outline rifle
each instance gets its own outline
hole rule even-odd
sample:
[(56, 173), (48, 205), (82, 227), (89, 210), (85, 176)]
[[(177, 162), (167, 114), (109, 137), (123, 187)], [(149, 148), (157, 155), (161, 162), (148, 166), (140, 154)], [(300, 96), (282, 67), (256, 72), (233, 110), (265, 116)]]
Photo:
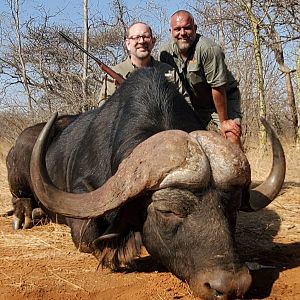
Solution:
[(97, 58), (86, 50), (81, 46), (74, 41), (69, 37), (63, 33), (64, 32), (59, 31), (60, 36), (61, 36), (66, 40), (71, 43), (77, 48), (79, 49), (86, 54), (91, 58), (100, 66), (101, 70), (108, 74), (110, 76), (116, 81), (116, 85), (118, 86), (126, 79), (119, 74), (103, 63)]

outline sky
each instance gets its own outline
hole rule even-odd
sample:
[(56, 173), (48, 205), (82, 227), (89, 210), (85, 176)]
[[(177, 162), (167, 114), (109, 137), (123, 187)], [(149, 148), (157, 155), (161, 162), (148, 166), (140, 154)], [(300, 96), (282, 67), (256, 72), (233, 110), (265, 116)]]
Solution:
[[(38, 0), (20, 0), (20, 6), (21, 18), (28, 19), (28, 17), (33, 17), (37, 15), (38, 10), (44, 10), (49, 15), (53, 16), (52, 21), (55, 20), (55, 23), (60, 24), (58, 23), (66, 24), (70, 22), (77, 24), (82, 23), (83, 9), (83, 0), (50, 0), (46, 1)], [(183, 0), (152, 0), (148, 1), (134, 0), (122, 0), (125, 6), (127, 6), (129, 10), (134, 11), (137, 5), (144, 6), (146, 2), (151, 2), (165, 8), (169, 17), (176, 9), (187, 8), (186, 4), (182, 4)], [(102, 14), (104, 17), (110, 13), (112, 0), (88, 0), (89, 11), (89, 15), (97, 14)], [(8, 10), (7, 0), (0, 0), (0, 14)]]
[[(20, 19), (23, 24), (30, 19), (36, 21), (36, 25), (45, 21), (41, 17), (46, 15), (51, 17), (48, 21), (48, 25), (52, 25), (75, 28), (83, 28), (83, 0), (19, 0), (20, 10)], [(170, 16), (178, 9), (185, 9), (189, 10), (188, 2), (194, 3), (192, 0), (142, 0), (120, 0), (127, 7), (130, 17), (135, 17), (135, 21), (139, 20), (148, 23), (152, 28), (155, 34), (165, 40), (168, 36), (168, 25)], [(111, 24), (115, 20), (112, 20), (113, 12), (112, 0), (88, 0), (89, 14), (89, 23), (99, 20), (104, 20)], [(8, 2), (16, 0), (0, 0), (0, 27), (3, 20), (11, 18), (11, 14), (9, 9)], [(146, 7), (146, 3), (153, 3), (150, 9)], [(155, 5), (163, 9), (155, 9)]]

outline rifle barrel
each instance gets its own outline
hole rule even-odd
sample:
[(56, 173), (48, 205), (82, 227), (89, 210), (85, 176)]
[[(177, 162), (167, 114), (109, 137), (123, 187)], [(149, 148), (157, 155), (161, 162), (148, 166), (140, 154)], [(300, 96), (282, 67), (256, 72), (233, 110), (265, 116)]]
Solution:
[(86, 50), (81, 46), (74, 41), (69, 37), (63, 33), (64, 32), (59, 31), (59, 34), (66, 40), (72, 44), (86, 54), (95, 61), (97, 62), (101, 69), (113, 78), (119, 86), (124, 80), (124, 79), (121, 75), (117, 73), (109, 67), (103, 63), (97, 58)]
[(99, 64), (102, 65), (104, 65), (100, 60), (90, 53), (85, 49), (81, 46), (71, 39), (66, 35), (63, 32), (59, 31), (59, 34), (66, 40), (72, 44), (93, 59)]

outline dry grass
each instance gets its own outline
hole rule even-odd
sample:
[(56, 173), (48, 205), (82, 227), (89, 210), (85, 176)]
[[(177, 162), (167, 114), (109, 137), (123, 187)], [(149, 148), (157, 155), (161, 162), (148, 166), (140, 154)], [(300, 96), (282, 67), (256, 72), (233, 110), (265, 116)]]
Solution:
[[(38, 256), (32, 251), (37, 249), (42, 250), (51, 249), (53, 250), (51, 254), (53, 256), (59, 255), (63, 256), (67, 253), (71, 250), (77, 252), (70, 238), (70, 231), (68, 227), (52, 223), (43, 226), (39, 226), (35, 227), (30, 230), (20, 230), (15, 232), (12, 230), (5, 230), (8, 228), (4, 228), (4, 230), (0, 230), (0, 248), (4, 247), (9, 248), (19, 248), (19, 247), (23, 249), (24, 255), (20, 255), (16, 257), (2, 257), (2, 259), (13, 260), (17, 259), (22, 261), (34, 258), (35, 259), (39, 259), (43, 257), (49, 257), (49, 252), (40, 251)], [(10, 224), (6, 225), (10, 227)], [(55, 239), (53, 238), (55, 235)]]
[[(251, 148), (246, 154), (251, 166), (252, 174), (252, 178), (255, 180), (263, 180), (267, 176), (269, 171), (271, 167), (272, 160), (272, 155), (270, 145), (265, 149)], [(296, 147), (291, 145), (283, 145), (285, 153), (287, 169), (285, 181), (288, 182), (294, 181), (300, 183), (300, 147)]]
[(1, 187), (0, 194), (0, 213), (4, 212), (10, 209), (11, 208), (10, 201), (10, 195), (9, 188), (7, 180), (7, 173), (6, 166), (5, 162), (6, 156), (11, 146), (11, 145), (6, 142), (0, 140), (0, 189)]

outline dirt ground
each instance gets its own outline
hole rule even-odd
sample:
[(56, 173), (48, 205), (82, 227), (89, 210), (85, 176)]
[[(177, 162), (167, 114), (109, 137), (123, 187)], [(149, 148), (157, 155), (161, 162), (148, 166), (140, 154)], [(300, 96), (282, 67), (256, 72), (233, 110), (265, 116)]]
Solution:
[[(88, 254), (79, 253), (75, 248), (71, 240), (68, 228), (62, 225), (50, 224), (35, 227), (29, 230), (21, 230), (14, 232), (11, 227), (12, 217), (0, 217), (0, 299), (46, 299), (131, 299), (135, 300), (162, 299), (166, 300), (173, 299), (195, 299), (191, 293), (186, 283), (182, 282), (168, 272), (163, 270), (147, 257), (141, 259), (139, 271), (128, 273), (113, 273), (106, 269), (99, 268), (96, 259)], [(293, 300), (300, 299), (300, 245), (299, 241), (300, 231), (300, 150), (288, 148), (286, 152), (287, 160), (287, 174), (285, 183), (281, 193), (268, 208), (256, 213), (239, 213), (237, 239), (241, 255), (244, 260), (254, 262), (273, 267), (251, 271), (254, 280), (251, 289), (245, 297), (247, 299), (276, 299)], [(270, 167), (270, 161), (268, 153), (255, 149), (247, 154), (253, 170), (252, 175), (255, 183), (259, 183), (267, 174)], [(10, 195), (6, 179), (5, 156), (9, 147), (0, 142), (0, 213), (10, 209)]]

